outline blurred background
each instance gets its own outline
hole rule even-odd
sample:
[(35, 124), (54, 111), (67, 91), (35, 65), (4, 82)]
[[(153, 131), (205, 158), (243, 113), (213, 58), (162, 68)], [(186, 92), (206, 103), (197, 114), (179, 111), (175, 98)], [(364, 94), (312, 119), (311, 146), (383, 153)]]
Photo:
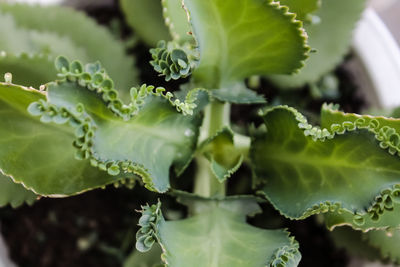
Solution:
[(398, 0), (370, 0), (370, 6), (374, 8), (390, 30), (395, 38), (396, 38), (397, 42), (400, 43), (400, 18), (399, 13), (400, 15), (400, 1)]
[[(395, 38), (400, 44), (400, 0), (370, 0), (369, 4), (379, 15), (391, 31)], [(13, 0), (16, 2), (34, 3), (47, 4), (58, 4), (63, 3), (67, 5), (79, 6), (83, 8), (91, 5), (104, 6), (112, 4), (114, 0)], [(6, 0), (0, 0), (1, 2)]]

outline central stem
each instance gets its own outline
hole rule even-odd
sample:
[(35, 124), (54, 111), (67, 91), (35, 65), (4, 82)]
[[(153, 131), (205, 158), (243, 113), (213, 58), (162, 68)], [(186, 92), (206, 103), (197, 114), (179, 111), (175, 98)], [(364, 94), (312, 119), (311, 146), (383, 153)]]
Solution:
[[(199, 155), (196, 157), (197, 169), (195, 180), (194, 193), (206, 197), (221, 197), (225, 196), (226, 187), (226, 183), (220, 183), (211, 171), (209, 162), (203, 155)], [(200, 135), (200, 143), (208, 138), (213, 136), (224, 126), (229, 126), (230, 122), (230, 106), (228, 103), (224, 103), (217, 101), (212, 101), (211, 104), (206, 107), (205, 111), (205, 115)]]

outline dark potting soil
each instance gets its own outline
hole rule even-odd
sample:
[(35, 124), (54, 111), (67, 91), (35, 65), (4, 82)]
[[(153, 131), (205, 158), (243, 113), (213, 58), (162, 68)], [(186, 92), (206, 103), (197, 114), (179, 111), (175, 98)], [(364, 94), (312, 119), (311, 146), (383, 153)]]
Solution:
[[(138, 185), (133, 189), (108, 187), (104, 190), (95, 190), (81, 195), (63, 199), (43, 198), (30, 207), (24, 206), (14, 210), (10, 207), (0, 208), (0, 221), (1, 231), (9, 247), (11, 259), (21, 267), (111, 267), (120, 266), (127, 255), (134, 249), (135, 241), (136, 225), (140, 216), (135, 210), (140, 210), (140, 205), (157, 202), (157, 198), (162, 198), (164, 208), (171, 207), (175, 212), (175, 217), (182, 217), (186, 211), (182, 206), (175, 204), (172, 198), (151, 193)], [(324, 266), (329, 267), (346, 266), (348, 257), (345, 251), (334, 246), (325, 227), (317, 223), (314, 217), (301, 221), (292, 221), (286, 220), (268, 204), (262, 204), (264, 213), (248, 220), (251, 224), (262, 227), (279, 228), (287, 228), (299, 243), (302, 256), (301, 266)], [(317, 121), (316, 117), (323, 102), (330, 102), (330, 99), (311, 99), (308, 87), (284, 93), (265, 80), (261, 80), (259, 92), (265, 95), (269, 103), (273, 103), (277, 99), (284, 104), (293, 105), (310, 117), (310, 121)], [(340, 97), (336, 100), (345, 111), (358, 112), (364, 105), (363, 99), (359, 98), (351, 76), (342, 66), (334, 72), (339, 79)], [(129, 52), (134, 53), (141, 73), (141, 80), (146, 83), (166, 87), (169, 91), (176, 90), (182, 81), (167, 83), (161, 78), (157, 76), (148, 63), (151, 57), (145, 44), (140, 43)], [(114, 19), (118, 22), (120, 34), (126, 38), (131, 32), (123, 21), (117, 1), (113, 7), (88, 10), (88, 14), (97, 19), (100, 23), (108, 25)], [(239, 130), (246, 127), (250, 121), (256, 124), (262, 123), (256, 114), (260, 106), (233, 105), (232, 110), (232, 120)], [(250, 183), (251, 171), (246, 167), (242, 167), (229, 183), (228, 194), (250, 193)], [(181, 188), (188, 190), (192, 188), (191, 174), (194, 168), (190, 166), (186, 173), (188, 179), (182, 178), (177, 181), (172, 181), (172, 184), (186, 182)], [(304, 100), (299, 104), (298, 99)]]
[(100, 266), (120, 266), (125, 254), (130, 252), (134, 246), (137, 221), (140, 215), (134, 210), (140, 210), (140, 204), (146, 204), (147, 192), (137, 193), (141, 190), (115, 189), (111, 187), (104, 190), (95, 190), (78, 196), (62, 199), (56, 199), (44, 198), (38, 201), (32, 207), (25, 206), (15, 210), (8, 208), (0, 209), (1, 225), (1, 231), (9, 247), (11, 259), (21, 267), (45, 267)]

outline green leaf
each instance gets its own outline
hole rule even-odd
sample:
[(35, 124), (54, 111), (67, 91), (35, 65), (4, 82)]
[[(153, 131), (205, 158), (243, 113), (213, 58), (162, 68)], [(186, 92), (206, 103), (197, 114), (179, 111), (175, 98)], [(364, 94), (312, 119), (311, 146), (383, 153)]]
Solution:
[(139, 225), (143, 227), (137, 233), (138, 241), (137, 246), (142, 240), (150, 237), (160, 243), (164, 252), (162, 258), (166, 265), (171, 267), (186, 266), (229, 266), (233, 267), (240, 266), (259, 267), (266, 266), (297, 266), (301, 258), (296, 241), (283, 230), (265, 230), (251, 226), (246, 223), (246, 215), (250, 212), (255, 212), (254, 208), (259, 211), (258, 205), (251, 199), (203, 200), (194, 201), (200, 207), (195, 215), (187, 219), (175, 221), (165, 221), (161, 213), (160, 204), (144, 207)]
[(388, 259), (394, 263), (400, 264), (400, 252), (398, 248), (398, 245), (400, 241), (400, 229), (390, 229), (388, 230), (372, 230), (365, 234), (365, 237), (368, 243), (373, 247), (379, 250), (381, 254), (383, 259)]
[(191, 34), (190, 35), (191, 29), (190, 24), (186, 13), (184, 9), (182, 4), (182, 0), (161, 0), (163, 8), (163, 14), (165, 22), (169, 29), (171, 35), (174, 41), (181, 43), (189, 42), (193, 42), (193, 38)]
[(360, 17), (361, 13), (365, 7), (365, 0), (322, 0), (321, 7), (315, 14), (321, 21), (317, 23), (312, 23), (304, 26), (309, 37), (309, 45), (318, 52), (311, 54), (309, 58), (305, 63), (305, 67), (301, 69), (299, 73), (291, 76), (283, 75), (274, 75), (269, 77), (277, 86), (284, 88), (292, 88), (301, 87), (308, 83), (316, 83), (324, 75), (332, 71), (342, 60), (344, 56), (349, 50), (352, 33), (356, 23)]
[[(391, 205), (388, 209), (384, 207), (384, 203), (381, 201), (378, 202), (375, 200), (383, 198), (381, 196), (377, 196), (374, 201), (371, 201), (369, 209), (374, 206), (382, 206), (381, 210), (377, 212), (380, 216), (376, 216), (376, 212), (363, 212), (356, 214), (356, 216), (354, 212), (347, 211), (343, 211), (335, 213), (328, 213), (324, 214), (326, 227), (331, 230), (335, 229), (340, 226), (346, 225), (350, 226), (354, 229), (363, 231), (364, 232), (370, 231), (372, 229), (379, 229), (381, 230), (386, 229), (389, 227), (400, 227), (399, 219), (400, 204), (390, 199), (393, 203)], [(383, 197), (388, 198), (383, 194), (382, 192)]]
[[(302, 21), (304, 21), (307, 19), (307, 15), (315, 11), (320, 7), (321, 1), (319, 0), (280, 0), (281, 5), (284, 5), (289, 7), (289, 12), (295, 13), (296, 15), (296, 19), (298, 19)], [(323, 0), (326, 1), (330, 1), (328, 0)]]
[(352, 255), (365, 258), (371, 261), (390, 261), (397, 264), (400, 264), (400, 254), (398, 248), (398, 244), (400, 240), (400, 229), (372, 230), (365, 233), (351, 229), (350, 227), (337, 227), (331, 234), (336, 245), (341, 248), (345, 248)]
[(219, 182), (223, 182), (236, 172), (242, 164), (244, 156), (240, 153), (242, 152), (236, 150), (234, 144), (234, 134), (230, 128), (224, 127), (213, 136), (207, 139), (202, 143), (200, 147), (200, 151), (205, 154), (206, 158), (210, 161), (210, 167), (212, 172), (218, 180)]
[[(78, 161), (74, 159), (75, 149), (72, 144), (75, 138), (73, 130), (69, 127), (62, 125), (43, 124), (39, 119), (31, 116), (27, 111), (28, 105), (32, 113), (41, 111), (30, 105), (33, 101), (42, 101), (45, 97), (44, 92), (12, 84), (0, 83), (0, 112), (1, 116), (0, 123), (0, 168), (1, 172), (12, 178), (15, 182), (20, 183), (37, 194), (49, 196), (64, 196), (71, 195), (116, 182), (118, 178), (111, 176), (90, 166), (89, 161)], [(53, 114), (49, 112), (47, 117), (43, 117), (43, 121), (50, 118)], [(62, 114), (56, 118), (62, 119)]]
[(294, 15), (288, 13), (287, 8), (280, 6), (278, 2), (259, 0), (227, 1), (222, 0), (184, 0), (184, 5), (188, 12), (193, 29), (194, 34), (200, 49), (200, 64), (193, 73), (193, 77), (207, 88), (212, 89), (227, 87), (252, 75), (278, 73), (291, 73), (302, 66), (302, 61), (306, 59), (309, 48), (306, 44), (306, 37), (301, 22), (294, 20)]
[(175, 97), (180, 100), (180, 101), (189, 103), (191, 102), (196, 104), (196, 108), (193, 109), (193, 115), (196, 115), (202, 113), (204, 109), (210, 102), (210, 91), (203, 88), (198, 88), (192, 87), (190, 83), (188, 83), (180, 86), (180, 90), (174, 92)]
[[(138, 82), (137, 72), (133, 67), (134, 62), (132, 58), (127, 56), (124, 45), (115, 39), (107, 29), (99, 25), (93, 20), (82, 13), (66, 7), (54, 6), (35, 6), (20, 4), (12, 4), (1, 3), (0, 10), (3, 14), (11, 15), (16, 24), (17, 30), (8, 28), (5, 24), (0, 27), (6, 32), (2, 39), (12, 39), (19, 43), (25, 39), (19, 40), (14, 36), (18, 31), (28, 32), (31, 36), (35, 37), (33, 41), (37, 44), (35, 50), (29, 50), (23, 49), (22, 52), (37, 52), (38, 47), (45, 47), (51, 52), (52, 60), (59, 55), (78, 59), (84, 62), (90, 62), (98, 60), (105, 66), (110, 74), (115, 78), (117, 87), (126, 89)], [(9, 51), (0, 46), (0, 50)]]
[(13, 54), (9, 54), (4, 52), (2, 56), (0, 51), (0, 75), (8, 72), (13, 74), (13, 81), (15, 84), (28, 85), (33, 87), (38, 88), (45, 82), (50, 81), (55, 78), (57, 73), (54, 69), (52, 60), (49, 60), (48, 56), (43, 55), (31, 55), (24, 53), (17, 56)]
[[(386, 190), (382, 190), (380, 194), (375, 197), (374, 201), (370, 203), (368, 213), (362, 213), (357, 215), (356, 221), (352, 212), (333, 213), (325, 215), (325, 221), (329, 229), (332, 229), (337, 226), (344, 225), (351, 225), (353, 228), (365, 231), (372, 229), (383, 229), (389, 227), (399, 227), (398, 217), (400, 212), (400, 203), (398, 194), (400, 194), (400, 186), (396, 184), (395, 186)], [(337, 124), (347, 124), (352, 123), (363, 124), (367, 124), (371, 127), (376, 128), (377, 133), (375, 136), (379, 142), (380, 147), (388, 150), (389, 154), (398, 154), (398, 145), (396, 140), (399, 139), (400, 125), (400, 120), (391, 118), (387, 118), (380, 116), (365, 116), (339, 111), (337, 106), (330, 104), (328, 105), (323, 105), (321, 113), (321, 126), (328, 128), (335, 128)]]
[[(127, 106), (119, 99), (117, 91), (113, 88), (113, 83), (101, 67), (91, 74), (83, 71), (92, 68), (92, 64), (82, 67), (78, 61), (70, 62), (69, 72), (64, 71), (61, 75), (66, 76), (64, 80), (47, 84), (47, 102), (35, 102), (42, 112), (32, 114), (41, 116), (41, 120), (52, 121), (62, 124), (68, 121), (74, 121), (75, 138), (74, 145), (77, 149), (76, 157), (90, 160), (92, 165), (106, 171), (111, 175), (117, 175), (121, 173), (132, 173), (140, 175), (143, 179), (148, 189), (160, 192), (166, 192), (169, 188), (169, 170), (172, 164), (179, 175), (191, 160), (197, 142), (198, 130), (201, 121), (199, 116), (185, 116), (177, 112), (174, 108), (188, 115), (196, 105), (192, 103), (183, 103), (178, 100), (173, 100), (170, 92), (164, 93), (165, 89), (144, 85), (139, 89), (131, 88), (131, 103)], [(66, 119), (58, 118), (64, 114)]]
[[(338, 105), (330, 104), (323, 104), (321, 110), (321, 127), (326, 128), (330, 128), (336, 124), (342, 124), (346, 122), (359, 123), (367, 123), (371, 124), (371, 127), (381, 128), (386, 127), (392, 128), (396, 131), (392, 133), (392, 134), (396, 134), (395, 132), (400, 132), (400, 119), (383, 117), (384, 116), (378, 116), (360, 115), (352, 113), (346, 113), (340, 110)], [(396, 146), (393, 146), (388, 143), (388, 147), (389, 146), (394, 148)], [(393, 151), (391, 154), (395, 154)]]
[(131, 253), (125, 261), (123, 265), (123, 267), (159, 267), (163, 266), (161, 259), (161, 257), (162, 251), (160, 246), (156, 244), (151, 249), (151, 250), (146, 253), (140, 252), (136, 250)]
[(21, 184), (17, 184), (13, 182), (11, 178), (4, 175), (0, 173), (0, 208), (7, 205), (11, 205), (14, 209), (15, 208), (24, 204), (32, 205), (35, 200), (36, 200), (37, 196), (31, 191), (24, 188)]
[(392, 226), (387, 224), (388, 218), (395, 215), (392, 211), (394, 203), (398, 202), (400, 174), (400, 158), (391, 154), (389, 146), (392, 142), (396, 142), (398, 133), (385, 124), (400, 124), (400, 120), (377, 118), (370, 116), (350, 115), (359, 119), (352, 121), (347, 120), (334, 123), (326, 115), (322, 116), (322, 125), (332, 125), (327, 129), (313, 128), (301, 114), (292, 108), (281, 106), (267, 110), (263, 115), (266, 130), (261, 128), (254, 135), (250, 153), (257, 178), (256, 182), (263, 184), (262, 192), (281, 213), (287, 217), (297, 219), (303, 219), (313, 214), (329, 212), (339, 216), (350, 216), (350, 220), (346, 222), (356, 228), (366, 230), (371, 227), (377, 228)]
[[(30, 35), (29, 31), (18, 28), (12, 16), (8, 14), (8, 15), (0, 13), (0, 24), (1, 22), (0, 33), (2, 37), (0, 41), (0, 49), (6, 53), (11, 53), (18, 54), (22, 52), (27, 51), (31, 52), (35, 48), (34, 44), (30, 39)], [(7, 36), (9, 38), (4, 38)]]
[[(61, 53), (67, 56), (79, 57), (83, 60), (87, 60), (87, 55), (83, 48), (80, 47), (73, 43), (69, 37), (59, 35), (55, 33), (34, 31), (19, 27), (16, 23), (13, 17), (9, 14), (0, 13), (0, 34), (6, 38), (1, 38), (0, 45), (1, 57), (20, 57), (21, 55), (28, 54), (32, 57), (40, 57), (44, 58), (50, 55), (57, 55)], [(52, 67), (47, 71), (50, 73), (55, 73)], [(6, 62), (0, 62), (7, 68)], [(22, 76), (26, 73), (16, 73)], [(39, 66), (38, 70), (42, 70), (42, 66)], [(4, 4), (0, 4), (0, 11), (2, 6)], [(48, 81), (46, 79), (42, 84)], [(49, 62), (53, 60), (49, 58)], [(25, 62), (23, 60), (20, 64)]]
[(343, 248), (352, 256), (365, 258), (371, 261), (381, 260), (380, 252), (374, 247), (368, 244), (365, 240), (367, 234), (360, 231), (354, 230), (349, 227), (337, 227), (329, 234), (334, 242), (335, 246), (339, 248)]
[[(49, 56), (49, 54), (56, 55), (61, 53), (68, 56), (73, 55), (82, 59), (83, 60), (87, 60), (87, 55), (83, 48), (79, 47), (69, 39), (69, 37), (62, 37), (55, 33), (34, 31), (19, 27), (16, 23), (13, 17), (9, 14), (0, 13), (0, 33), (3, 37), (0, 42), (0, 49), (2, 56), (18, 56), (23, 53), (28, 54), (33, 54), (37, 56)], [(50, 72), (53, 72), (51, 68)], [(2, 4), (0, 4), (1, 9)]]
[(127, 23), (132, 27), (137, 35), (151, 47), (155, 47), (159, 40), (171, 40), (169, 33), (162, 16), (163, 11), (161, 5), (160, 0), (120, 0), (121, 7), (123, 12), (124, 12)]
[(234, 85), (211, 91), (212, 95), (219, 100), (224, 102), (228, 102), (238, 104), (257, 104), (266, 103), (264, 96), (258, 94), (254, 91), (247, 88), (243, 82), (239, 82)]

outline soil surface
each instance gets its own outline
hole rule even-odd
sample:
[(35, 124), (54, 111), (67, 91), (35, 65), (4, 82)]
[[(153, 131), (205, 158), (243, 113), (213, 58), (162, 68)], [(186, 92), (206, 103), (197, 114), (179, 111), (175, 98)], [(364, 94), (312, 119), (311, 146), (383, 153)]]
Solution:
[[(30, 207), (24, 206), (15, 210), (9, 207), (0, 209), (1, 231), (10, 249), (11, 258), (21, 267), (110, 267), (120, 266), (134, 247), (139, 215), (135, 210), (139, 210), (141, 205), (148, 203), (155, 203), (157, 198), (162, 198), (164, 209), (169, 207), (175, 212), (170, 212), (170, 217), (178, 218), (186, 214), (184, 208), (174, 203), (171, 198), (150, 193), (139, 185), (133, 189), (108, 187), (104, 190), (96, 190), (74, 197), (63, 199), (53, 199), (43, 198)], [(263, 204), (264, 214), (248, 220), (248, 222), (261, 227), (287, 228), (300, 244), (302, 259), (300, 266), (309, 266), (342, 267), (347, 265), (348, 257), (345, 251), (335, 248), (325, 227), (317, 222), (315, 216), (303, 221), (289, 221), (282, 218), (269, 204)], [(278, 99), (280, 102), (294, 106), (309, 116), (311, 121), (316, 118), (322, 103), (331, 100), (324, 98), (311, 98), (309, 88), (300, 88), (299, 90), (283, 93), (262, 79), (260, 89), (271, 104)], [(339, 80), (339, 96), (335, 99), (345, 111), (359, 112), (364, 103), (358, 96), (356, 87), (352, 82), (352, 77), (340, 66), (335, 73)], [(170, 90), (177, 89), (181, 82), (166, 83), (153, 72), (148, 62), (150, 58), (147, 47), (140, 43), (130, 52), (136, 53), (137, 63), (141, 71), (141, 81), (166, 87)], [(113, 7), (88, 10), (88, 14), (103, 24), (110, 24), (113, 19), (119, 21), (122, 36), (127, 37), (131, 32), (124, 23), (116, 2)], [(232, 120), (239, 129), (251, 122), (260, 123), (256, 113), (260, 106), (234, 105), (232, 111)], [(229, 183), (228, 194), (250, 193), (250, 169), (242, 167), (235, 178)], [(186, 172), (187, 179), (183, 178), (178, 179), (182, 189), (190, 190), (192, 186), (191, 176), (193, 165)], [(299, 103), (299, 99), (305, 100)], [(183, 180), (187, 183), (182, 185)]]
[(145, 200), (141, 203), (146, 204), (146, 194), (139, 194), (138, 190), (116, 189), (111, 187), (104, 190), (96, 190), (74, 197), (62, 199), (51, 199), (43, 198), (30, 207), (25, 206), (15, 210), (8, 208), (0, 209), (1, 223), (1, 231), (9, 246), (11, 257), (20, 267), (36, 267), (106, 266), (120, 266), (125, 254), (130, 252), (134, 248), (136, 227), (139, 216), (135, 211), (141, 209), (137, 198)]

